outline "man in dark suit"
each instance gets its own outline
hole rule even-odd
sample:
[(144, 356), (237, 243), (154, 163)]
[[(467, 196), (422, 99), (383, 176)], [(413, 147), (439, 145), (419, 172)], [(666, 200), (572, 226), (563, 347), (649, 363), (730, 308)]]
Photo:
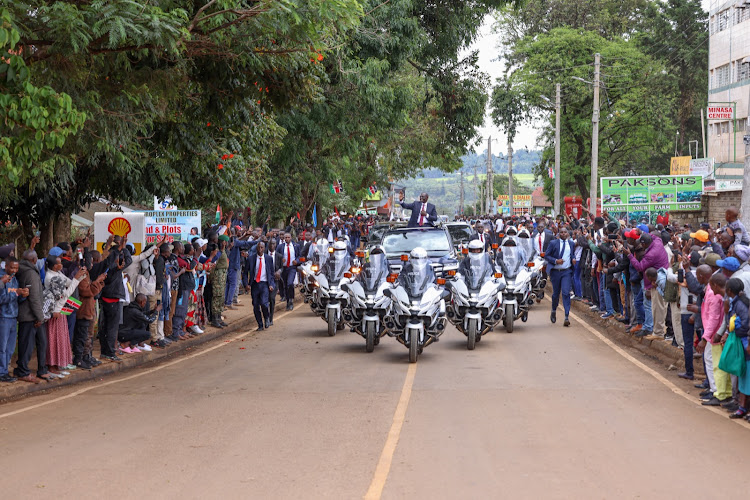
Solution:
[(545, 256), (546, 261), (553, 287), (552, 302), (552, 309), (550, 319), (552, 323), (556, 323), (556, 312), (561, 292), (562, 294), (563, 304), (565, 315), (564, 326), (568, 327), (570, 323), (568, 318), (569, 314), (571, 301), (570, 294), (572, 283), (572, 276), (575, 263), (574, 253), (575, 249), (575, 245), (569, 238), (569, 233), (566, 227), (562, 226), (558, 232), (559, 239), (551, 241), (547, 249)]
[(411, 215), (407, 227), (414, 227), (429, 226), (433, 225), (438, 219), (437, 213), (434, 205), (428, 202), (428, 193), (421, 193), (418, 202), (408, 203), (404, 203), (404, 191), (399, 191), (399, 202), (402, 208), (411, 210)]
[(278, 247), (276, 255), (280, 257), (281, 263), (281, 279), (279, 286), (284, 289), (284, 296), (287, 301), (287, 310), (293, 310), (294, 288), (294, 281), (297, 271), (298, 260), (301, 256), (300, 246), (291, 240), (291, 234), (287, 233), (284, 236), (284, 242)]
[(273, 324), (269, 308), (269, 293), (275, 289), (276, 285), (274, 275), (274, 258), (265, 253), (265, 243), (262, 241), (258, 243), (255, 256), (248, 259), (248, 277), (253, 304), (254, 315), (258, 324), (258, 332), (268, 328)]
[(552, 240), (554, 240), (554, 236), (552, 232), (546, 228), (545, 224), (541, 221), (537, 223), (536, 231), (532, 237), (533, 243), (533, 247), (536, 254), (540, 254), (546, 252), (549, 245)]
[(469, 239), (469, 241), (478, 240), (482, 243), (485, 252), (489, 252), (491, 248), (492, 243), (494, 243), (491, 233), (485, 231), (483, 223), (477, 223), (475, 227), (476, 231)]

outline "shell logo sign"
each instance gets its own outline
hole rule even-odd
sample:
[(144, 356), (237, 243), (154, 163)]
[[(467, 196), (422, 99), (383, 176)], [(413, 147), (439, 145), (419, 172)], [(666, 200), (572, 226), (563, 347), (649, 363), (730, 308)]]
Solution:
[(128, 242), (134, 246), (135, 254), (140, 253), (145, 246), (145, 220), (143, 212), (96, 212), (94, 218), (94, 234), (96, 249), (101, 251), (103, 247), (110, 235), (122, 237), (127, 236)]

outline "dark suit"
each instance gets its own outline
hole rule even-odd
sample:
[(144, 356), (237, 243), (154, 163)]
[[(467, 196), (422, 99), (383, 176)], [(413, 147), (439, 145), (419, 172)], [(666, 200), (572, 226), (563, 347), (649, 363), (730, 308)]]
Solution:
[[(552, 312), (556, 311), (561, 293), (566, 320), (568, 317), (571, 303), (570, 294), (574, 265), (575, 243), (569, 238), (563, 242), (563, 240), (557, 239), (551, 241), (546, 251), (545, 258), (548, 264), (549, 275), (553, 285), (552, 304)], [(564, 269), (557, 269), (556, 261), (565, 257), (565, 246), (569, 246), (569, 250), (567, 258), (567, 262), (563, 262), (562, 266), (568, 266)]]
[[(412, 203), (399, 202), (402, 208), (411, 210), (411, 215), (407, 227), (420, 227), (419, 221), (422, 204), (419, 200)], [(433, 225), (438, 219), (437, 213), (434, 205), (430, 203), (426, 203), (425, 211), (428, 215), (424, 217), (423, 224), (425, 226)]]
[(270, 313), (269, 294), (271, 288), (276, 288), (274, 273), (275, 269), (274, 260), (270, 255), (265, 254), (263, 257), (263, 264), (265, 268), (266, 281), (256, 282), (258, 255), (248, 259), (247, 266), (248, 271), (247, 275), (250, 283), (254, 314), (260, 328), (265, 322), (272, 321), (272, 317)]
[[(286, 242), (282, 242), (277, 248), (276, 257), (277, 255), (276, 261), (282, 271), (281, 274), (281, 281), (279, 285), (285, 290), (283, 295), (289, 303), (294, 297), (294, 280), (297, 273), (297, 266), (293, 262), (287, 265), (288, 257)], [(292, 242), (289, 244), (294, 253), (292, 261), (298, 261), (301, 256), (300, 246), (296, 242)]]
[(555, 238), (553, 234), (550, 230), (546, 229), (541, 234), (541, 251), (539, 247), (540, 239), (540, 233), (536, 232), (531, 236), (532, 241), (534, 250), (537, 255), (543, 252), (547, 252), (548, 247), (551, 241), (553, 241)]
[[(485, 251), (489, 252), (491, 250), (491, 246), (494, 241), (490, 234), (485, 232), (483, 235), (484, 243), (484, 247)], [(480, 239), (478, 233), (474, 233), (469, 239), (469, 241), (478, 240)]]

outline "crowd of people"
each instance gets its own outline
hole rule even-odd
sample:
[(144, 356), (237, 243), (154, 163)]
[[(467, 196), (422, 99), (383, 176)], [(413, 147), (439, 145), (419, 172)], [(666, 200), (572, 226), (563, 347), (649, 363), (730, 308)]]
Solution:
[[(247, 225), (230, 211), (216, 224), (203, 229), (193, 228), (189, 240), (167, 242), (159, 236), (138, 255), (127, 237), (112, 236), (97, 250), (88, 234), (70, 242), (60, 242), (43, 256), (38, 253), (39, 237), (35, 237), (19, 256), (13, 243), (0, 248), (0, 382), (13, 383), (19, 380), (34, 384), (69, 376), (73, 369), (89, 370), (105, 362), (120, 362), (123, 356), (159, 349), (204, 333), (206, 325), (221, 329), (227, 327), (223, 313), (240, 305), (240, 294), (252, 296), (253, 312), (260, 331), (271, 327), (277, 299), (285, 302), (288, 310), (293, 309), (297, 266), (309, 251), (313, 238), (345, 239), (353, 250), (375, 221), (372, 217), (330, 217), (320, 229), (305, 225), (293, 217), (284, 229)], [(37, 361), (35, 374), (29, 365), (35, 352)], [(94, 344), (97, 339), (99, 344), (98, 354)], [(17, 350), (14, 368), (11, 361)]]
[(654, 225), (647, 220), (618, 219), (606, 213), (596, 217), (589, 215), (579, 219), (563, 215), (554, 218), (523, 216), (494, 216), (472, 220), (477, 233), (486, 235), (489, 242), (498, 242), (510, 231), (515, 235), (523, 232), (531, 238), (534, 251), (545, 254), (553, 286), (552, 323), (556, 320), (557, 296), (562, 295), (566, 327), (571, 300), (583, 302), (603, 318), (624, 323), (630, 335), (652, 341), (665, 341), (683, 350), (685, 370), (677, 375), (684, 379), (695, 380), (694, 359), (702, 360), (706, 378), (695, 386), (704, 390), (700, 395), (703, 405), (724, 407), (732, 418), (748, 418), (750, 409), (750, 349), (748, 345), (750, 290), (750, 235), (739, 219), (739, 211), (733, 207), (726, 211), (725, 220), (715, 225), (705, 222), (696, 227), (669, 223), (669, 215), (659, 216)]

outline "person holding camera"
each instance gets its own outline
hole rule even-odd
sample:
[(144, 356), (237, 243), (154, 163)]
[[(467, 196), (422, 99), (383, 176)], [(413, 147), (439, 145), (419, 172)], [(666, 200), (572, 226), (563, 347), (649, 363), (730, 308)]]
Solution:
[(111, 240), (107, 264), (106, 276), (101, 295), (101, 321), (99, 334), (101, 349), (101, 357), (112, 362), (118, 362), (122, 360), (116, 355), (116, 344), (118, 331), (122, 316), (122, 305), (126, 297), (125, 286), (123, 280), (123, 269), (131, 265), (132, 259), (130, 252), (127, 248), (127, 236), (123, 237), (116, 236)]

